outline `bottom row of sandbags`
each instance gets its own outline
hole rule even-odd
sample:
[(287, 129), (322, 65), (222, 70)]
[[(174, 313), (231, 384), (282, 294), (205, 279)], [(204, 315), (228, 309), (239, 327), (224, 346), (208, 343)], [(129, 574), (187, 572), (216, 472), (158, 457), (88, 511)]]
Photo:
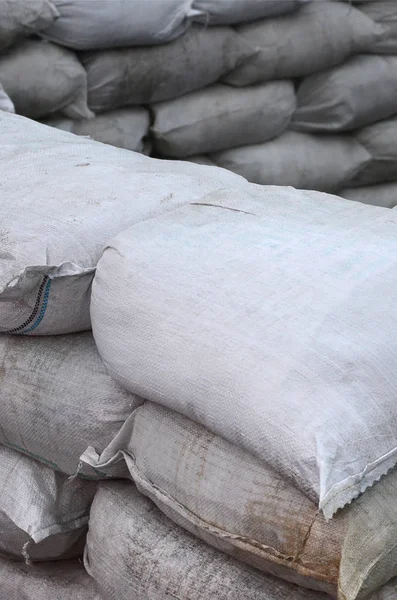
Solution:
[[(161, 512), (129, 482), (106, 482), (99, 485), (91, 510), (90, 523), (84, 559), (85, 570), (82, 559), (30, 564), (16, 562), (4, 557), (0, 558), (0, 599), (12, 600), (164, 600), (169, 598), (173, 600), (262, 600), (329, 600), (329, 596), (323, 593), (304, 589), (263, 574), (212, 548), (177, 526)], [(394, 600), (397, 592), (397, 581), (392, 581), (377, 592), (370, 596), (370, 600)]]

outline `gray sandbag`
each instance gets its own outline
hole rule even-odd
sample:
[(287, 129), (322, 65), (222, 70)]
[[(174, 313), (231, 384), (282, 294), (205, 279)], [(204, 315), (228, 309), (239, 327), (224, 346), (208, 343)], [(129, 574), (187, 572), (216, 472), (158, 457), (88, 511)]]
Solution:
[[(141, 493), (147, 496), (172, 520), (211, 545), (258, 569), (307, 588), (326, 592), (347, 600), (356, 600), (377, 589), (397, 573), (396, 521), (397, 506), (394, 501), (397, 489), (397, 469), (391, 472), (355, 502), (328, 521), (317, 511), (317, 506), (287, 480), (276, 473), (264, 462), (191, 420), (157, 404), (145, 402), (126, 423), (123, 434), (114, 445), (113, 461), (125, 460), (132, 478)], [(101, 459), (91, 448), (82, 459), (102, 468)]]
[(0, 110), (8, 112), (15, 113), (15, 108), (13, 103), (9, 97), (4, 90), (3, 86), (0, 83)]
[(53, 24), (42, 33), (42, 37), (51, 41), (76, 50), (85, 50), (111, 48), (126, 46), (162, 44), (182, 35), (195, 15), (200, 13), (192, 8), (192, 0), (144, 0), (101, 0), (97, 2), (90, 0), (52, 0), (61, 15)]
[(383, 27), (384, 31), (372, 48), (372, 51), (377, 54), (385, 53), (386, 54), (397, 54), (397, 3), (393, 0), (379, 0), (377, 1), (369, 1), (358, 5), (358, 8), (368, 16)]
[(95, 111), (103, 111), (131, 105), (152, 103), (172, 99), (215, 82), (242, 62), (257, 52), (231, 28), (223, 27), (206, 28), (196, 24), (188, 30), (185, 35), (170, 43), (162, 46), (116, 49), (81, 54), (82, 61), (87, 71), (88, 83), (88, 100), (90, 108)]
[(387, 120), (381, 121), (362, 129), (355, 133), (355, 137), (360, 144), (367, 150), (371, 157), (370, 162), (357, 175), (351, 183), (360, 186), (397, 180), (397, 118), (393, 118)]
[(351, 200), (357, 201), (366, 204), (388, 208), (393, 208), (397, 206), (397, 183), (383, 183), (385, 184), (372, 185), (342, 189), (337, 193), (342, 197)]
[(189, 202), (197, 201), (210, 191), (227, 187), (242, 189), (249, 185), (245, 179), (222, 169), (210, 169), (186, 162), (158, 160), (55, 129), (17, 115), (0, 112), (0, 179), (2, 187), (2, 202), (0, 206), (0, 221), (4, 234), (0, 241), (0, 333), (49, 335), (84, 331), (91, 328), (90, 309), (91, 285), (97, 262), (108, 240), (128, 226)]
[(227, 83), (238, 86), (242, 86), (279, 78), (300, 77), (329, 68), (346, 60), (350, 55), (365, 52), (371, 49), (382, 32), (382, 28), (361, 12), (348, 4), (330, 1), (314, 1), (302, 6), (296, 13), (237, 27), (238, 34), (254, 48), (259, 49), (258, 53), (250, 58), (242, 65), (224, 78)]
[(279, 135), (286, 129), (296, 106), (294, 86), (290, 81), (280, 81), (239, 89), (219, 84), (191, 93), (177, 99), (153, 105), (154, 123), (151, 130), (154, 140), (154, 149), (165, 156), (180, 158), (196, 154), (213, 152), (242, 145), (263, 142)]
[(263, 1), (253, 0), (194, 0), (193, 7), (198, 10), (202, 14), (195, 17), (195, 21), (203, 23), (207, 25), (231, 25), (275, 16), (288, 13), (297, 9), (301, 3), (307, 0), (267, 0)]
[(56, 20), (59, 14), (53, 3), (48, 0), (1, 0), (0, 5), (0, 50), (11, 45), (21, 38), (32, 35), (49, 26)]
[(51, 468), (12, 449), (0, 445), (0, 554), (19, 560), (27, 559), (40, 561), (67, 558), (81, 555), (88, 523), (90, 506), (96, 490), (96, 483), (75, 478), (72, 482), (64, 475), (57, 473)]
[[(94, 446), (101, 454), (118, 433), (124, 422), (142, 401), (115, 384), (106, 371), (98, 354), (91, 332), (76, 334), (34, 338), (0, 335), (1, 376), (0, 397), (0, 443), (40, 460), (44, 464), (69, 475), (79, 472), (93, 478), (107, 477), (102, 470), (80, 469), (79, 458), (88, 446)], [(119, 476), (121, 470), (112, 473)]]
[(297, 109), (293, 117), (291, 127), (297, 130), (312, 132), (320, 131), (333, 132), (353, 130), (389, 117), (397, 112), (397, 56), (387, 56), (359, 55), (350, 59), (342, 65), (321, 73), (312, 75), (304, 79), (297, 92)]
[(44, 124), (73, 133), (77, 135), (88, 136), (97, 141), (133, 151), (149, 154), (151, 145), (148, 139), (150, 120), (150, 116), (148, 110), (142, 107), (133, 107), (131, 108), (121, 109), (100, 114), (95, 119), (77, 120), (79, 121), (55, 116), (44, 121)]
[(241, 175), (251, 182), (264, 185), (289, 185), (297, 188), (324, 191), (333, 191), (350, 182), (370, 161), (370, 157), (366, 150), (355, 140), (347, 136), (311, 134), (289, 131), (274, 139), (264, 143), (236, 148), (217, 153), (211, 154), (210, 158), (218, 165)]
[(87, 77), (84, 69), (74, 53), (58, 46), (38, 40), (26, 40), (18, 45), (9, 49), (0, 55), (0, 80), (6, 92), (14, 103), (16, 113), (33, 118), (43, 117), (60, 110), (71, 118), (89, 118), (93, 116), (87, 105)]
[(112, 377), (127, 390), (181, 413), (255, 455), (299, 487), (329, 517), (364, 492), (397, 464), (397, 406), (395, 401), (397, 346), (397, 295), (396, 276), (397, 254), (397, 215), (385, 209), (352, 202), (319, 192), (250, 184), (247, 188), (212, 191), (200, 200), (128, 228), (109, 242), (97, 266), (91, 297), (91, 316), (96, 345)]
[(100, 485), (92, 507), (85, 559), (85, 567), (97, 584), (100, 591), (108, 600), (127, 600), (138, 599), (163, 600), (169, 597), (175, 600), (211, 600), (215, 597), (220, 600), (330, 600), (328, 595), (303, 589), (263, 574), (214, 549), (177, 526), (159, 511), (152, 502), (140, 494), (130, 482), (115, 482)]
[(28, 565), (0, 558), (0, 587), (2, 598), (6, 600), (104, 600), (98, 593), (94, 582), (87, 573), (79, 560), (67, 560), (51, 563)]

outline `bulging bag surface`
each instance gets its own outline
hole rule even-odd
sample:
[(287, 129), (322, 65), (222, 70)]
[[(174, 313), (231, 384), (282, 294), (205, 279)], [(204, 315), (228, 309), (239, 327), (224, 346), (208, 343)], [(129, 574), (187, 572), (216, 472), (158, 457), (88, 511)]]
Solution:
[(79, 458), (88, 446), (93, 446), (100, 454), (118, 433), (124, 422), (142, 401), (121, 388), (108, 375), (97, 352), (91, 332), (36, 338), (0, 335), (1, 376), (0, 397), (0, 443), (33, 457), (53, 468), (72, 476), (78, 471), (92, 477), (107, 477), (102, 471), (82, 471), (79, 465)]
[(96, 265), (106, 242), (129, 225), (189, 201), (197, 201), (211, 190), (229, 187), (243, 188), (248, 185), (243, 178), (221, 169), (210, 169), (185, 162), (172, 162), (150, 159), (139, 154), (105, 145), (7, 113), (0, 113), (0, 176), (2, 184), (2, 204), (0, 210), (0, 331), (24, 334), (61, 334), (91, 329), (89, 307), (91, 282)]
[(84, 536), (86, 532), (89, 516), (89, 511), (96, 489), (95, 483), (78, 479), (69, 482), (67, 477), (36, 461), (4, 446), (0, 446), (0, 553), (16, 559), (51, 560), (81, 555), (84, 545)]
[(252, 193), (232, 190), (210, 193), (201, 200), (126, 230), (109, 244), (100, 261), (93, 286), (91, 309), (94, 335), (99, 351), (113, 378), (131, 391), (181, 413), (256, 455), (303, 490), (329, 517), (359, 495), (397, 463), (397, 413), (394, 390), (397, 383), (394, 365), (397, 354), (396, 217), (389, 211), (319, 193), (252, 185)]
[(177, 526), (157, 509), (150, 500), (141, 495), (130, 482), (101, 485), (92, 508), (85, 558), (86, 568), (97, 584), (104, 597), (113, 600), (125, 600), (138, 599), (163, 600), (168, 597), (178, 600), (192, 599), (203, 600), (234, 600), (242, 598), (248, 600), (329, 600), (329, 596), (318, 592), (310, 591), (265, 575), (214, 549)]
[(397, 489), (397, 470), (392, 471), (359, 499), (327, 522), (314, 503), (288, 481), (273, 470), (264, 462), (191, 420), (157, 404), (146, 402), (133, 413), (123, 428), (123, 434), (113, 441), (113, 456), (107, 448), (101, 457), (91, 447), (82, 458), (95, 468), (105, 469), (123, 457), (128, 467), (130, 475), (140, 491), (149, 497), (171, 519), (213, 546), (261, 570), (305, 587), (326, 592), (345, 600), (359, 600), (397, 575), (396, 562), (397, 558), (395, 524), (397, 512), (394, 500)]

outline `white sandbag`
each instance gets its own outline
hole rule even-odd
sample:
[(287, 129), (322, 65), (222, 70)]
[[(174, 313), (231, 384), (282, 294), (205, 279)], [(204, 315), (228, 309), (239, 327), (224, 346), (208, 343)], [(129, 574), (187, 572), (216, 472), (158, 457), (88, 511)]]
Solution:
[(13, 102), (17, 113), (34, 118), (40, 118), (59, 110), (71, 118), (91, 118), (93, 115), (87, 106), (87, 77), (84, 69), (74, 53), (54, 45), (37, 40), (27, 40), (8, 50), (0, 55), (0, 80), (6, 92)]
[(3, 86), (0, 83), (0, 110), (8, 112), (15, 113), (15, 108), (13, 103), (9, 97), (4, 90)]
[(103, 595), (110, 600), (125, 600), (138, 599), (163, 600), (168, 597), (178, 600), (192, 599), (203, 600), (238, 600), (330, 600), (325, 594), (309, 591), (265, 575), (212, 548), (181, 529), (165, 516), (130, 483), (114, 482), (110, 484), (101, 484), (92, 507), (85, 559), (86, 568), (97, 584)]
[(342, 189), (337, 193), (342, 197), (351, 200), (357, 201), (366, 204), (388, 208), (394, 208), (397, 204), (397, 183), (383, 183), (385, 184), (372, 185)]
[(129, 48), (83, 53), (81, 58), (87, 71), (89, 107), (96, 111), (112, 110), (116, 108), (131, 105), (152, 103), (172, 99), (215, 82), (256, 52), (233, 29), (225, 27), (206, 28), (196, 24), (182, 37), (166, 45), (140, 48)]
[(0, 50), (15, 43), (18, 39), (32, 35), (49, 26), (56, 20), (59, 14), (53, 3), (48, 0), (1, 0), (0, 5)]
[(299, 77), (329, 68), (346, 60), (350, 55), (370, 50), (381, 33), (382, 28), (361, 12), (350, 5), (339, 2), (314, 1), (302, 6), (298, 12), (288, 15), (240, 26), (237, 30), (241, 37), (260, 52), (246, 61), (243, 65), (224, 78), (228, 83), (239, 86), (243, 86), (279, 78)]
[(152, 107), (154, 122), (151, 132), (154, 138), (154, 148), (164, 156), (181, 157), (202, 153), (213, 152), (227, 148), (266, 141), (282, 133), (287, 127), (296, 106), (295, 93), (293, 83), (288, 81), (280, 81), (239, 89), (234, 89), (221, 84), (217, 84), (170, 101), (156, 104)]
[(192, 0), (101, 0), (95, 3), (91, 0), (53, 0), (60, 15), (56, 22), (46, 29), (42, 36), (46, 39), (76, 50), (82, 50), (101, 49), (128, 46), (161, 44), (172, 40), (183, 34), (187, 29), (192, 18), (201, 13), (192, 8)]
[(395, 278), (397, 257), (396, 220), (392, 212), (316, 192), (304, 192), (288, 188), (252, 186), (252, 191), (224, 190), (207, 194), (203, 199), (125, 230), (108, 245), (98, 265), (92, 291), (91, 314), (96, 345), (111, 375), (128, 390), (183, 414), (266, 461), (275, 470), (285, 476), (317, 502), (327, 518), (374, 483), (397, 463), (397, 409), (395, 401), (396, 370), (397, 288)]
[(84, 538), (88, 523), (90, 506), (96, 490), (96, 483), (76, 479), (71, 481), (65, 476), (38, 462), (4, 446), (0, 446), (0, 553), (14, 558), (36, 560), (51, 560), (67, 557), (79, 556), (84, 548)]
[(227, 187), (242, 189), (248, 185), (244, 179), (225, 170), (204, 168), (190, 163), (149, 159), (143, 155), (107, 146), (7, 113), (0, 113), (0, 175), (3, 201), (0, 210), (0, 221), (3, 233), (0, 243), (0, 332), (45, 334), (66, 333), (91, 329), (89, 310), (91, 283), (97, 262), (107, 241), (127, 226), (186, 203), (198, 200), (210, 191)]
[(365, 2), (359, 5), (359, 9), (372, 19), (383, 27), (384, 31), (381, 37), (377, 40), (372, 49), (372, 51), (376, 53), (397, 54), (397, 6), (394, 0), (377, 0), (373, 1)]
[(387, 120), (381, 121), (362, 129), (355, 133), (356, 140), (367, 150), (371, 157), (371, 160), (362, 171), (357, 174), (352, 183), (359, 186), (397, 180), (397, 118), (393, 118)]
[(94, 581), (89, 576), (81, 563), (77, 560), (72, 560), (41, 564), (27, 565), (23, 563), (19, 563), (0, 558), (0, 586), (2, 597), (7, 600), (103, 600), (97, 591)]
[[(95, 447), (100, 454), (117, 434), (127, 418), (140, 403), (140, 399), (120, 388), (108, 375), (97, 352), (91, 333), (86, 333), (38, 338), (28, 338), (16, 336), (0, 336), (1, 375), (0, 398), (0, 444), (8, 446), (35, 458), (55, 469), (72, 476), (78, 471), (91, 477), (105, 477), (104, 473), (97, 470), (83, 469), (79, 466), (79, 458), (89, 445)], [(119, 470), (112, 474), (119, 475)]]
[(203, 14), (195, 17), (196, 21), (201, 22), (207, 25), (228, 25), (241, 23), (275, 16), (288, 13), (296, 10), (301, 3), (306, 0), (268, 0), (264, 1), (252, 0), (193, 0), (193, 7)]
[(262, 144), (246, 146), (212, 154), (209, 157), (218, 165), (246, 177), (250, 182), (266, 185), (290, 185), (297, 188), (324, 191), (334, 191), (347, 184), (369, 163), (370, 157), (366, 150), (357, 143), (354, 139), (347, 136), (339, 135), (328, 136), (317, 134), (310, 134), (288, 131), (279, 137)]
[(342, 65), (321, 73), (307, 77), (300, 86), (297, 93), (298, 107), (292, 119), (292, 127), (301, 131), (318, 131), (331, 132), (352, 130), (387, 118), (396, 113), (397, 101), (397, 56), (381, 56), (361, 55), (352, 58)]
[(44, 124), (54, 127), (79, 135), (88, 136), (97, 141), (133, 151), (149, 154), (150, 150), (150, 143), (147, 138), (149, 133), (150, 117), (148, 110), (142, 107), (131, 107), (133, 108), (121, 109), (98, 115), (95, 119), (79, 120), (78, 121), (55, 116), (44, 121)]
[(97, 467), (107, 469), (110, 463), (124, 457), (132, 478), (140, 491), (152, 499), (163, 512), (177, 523), (217, 548), (261, 570), (300, 585), (349, 600), (360, 598), (377, 589), (397, 573), (396, 562), (397, 557), (395, 524), (397, 511), (394, 500), (397, 489), (397, 470), (392, 471), (352, 505), (341, 511), (328, 523), (318, 511), (315, 504), (296, 488), (255, 457), (187, 418), (156, 404), (147, 402), (136, 410), (113, 445), (114, 456), (103, 465), (102, 458), (91, 448), (82, 459)]

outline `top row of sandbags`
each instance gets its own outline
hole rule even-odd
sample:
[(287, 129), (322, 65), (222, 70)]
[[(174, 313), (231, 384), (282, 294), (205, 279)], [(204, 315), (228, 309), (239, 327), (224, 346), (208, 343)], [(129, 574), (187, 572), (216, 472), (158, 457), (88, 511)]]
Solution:
[(227, 25), (271, 17), (294, 11), (302, 3), (309, 0), (102, 0), (98, 3), (94, 3), (90, 0), (52, 0), (60, 16), (43, 34), (46, 39), (76, 50), (83, 50), (129, 46), (161, 44), (175, 39), (184, 33), (192, 22), (200, 22), (206, 25)]

